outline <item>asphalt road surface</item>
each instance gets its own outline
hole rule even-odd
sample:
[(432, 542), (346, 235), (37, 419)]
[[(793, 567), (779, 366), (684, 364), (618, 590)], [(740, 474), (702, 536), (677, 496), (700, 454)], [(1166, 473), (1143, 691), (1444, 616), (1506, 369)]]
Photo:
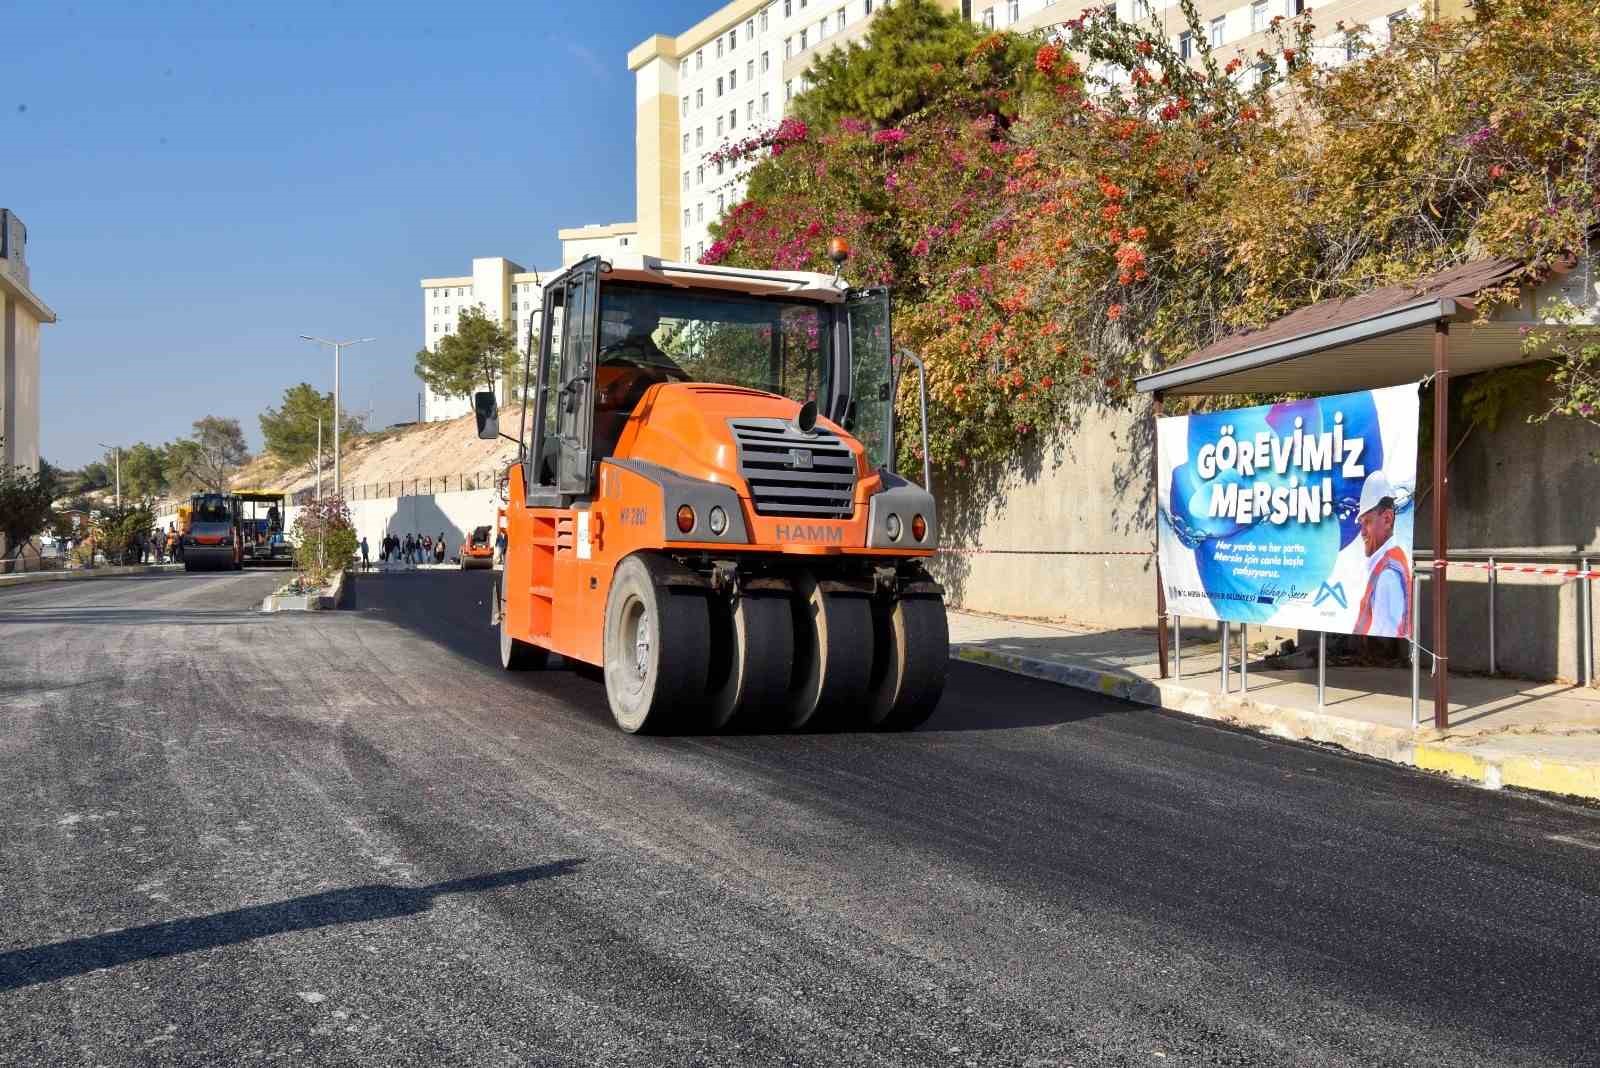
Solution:
[(362, 578), (351, 612), (263, 617), (252, 609), (278, 575), (172, 575), (0, 589), (0, 1063), (34, 1065), (199, 1064), (939, 1065), (1600, 1064), (1600, 821), (1592, 811), (1462, 787), (1411, 772), (1214, 728), (1089, 695), (958, 664), (941, 711), (915, 734), (628, 738), (614, 729), (592, 672), (500, 673), (484, 604), (490, 575), (437, 572)]

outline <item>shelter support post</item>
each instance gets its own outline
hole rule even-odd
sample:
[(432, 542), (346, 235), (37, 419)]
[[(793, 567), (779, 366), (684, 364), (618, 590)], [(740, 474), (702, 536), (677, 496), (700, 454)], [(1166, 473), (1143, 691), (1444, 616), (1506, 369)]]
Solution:
[[(1160, 679), (1168, 679), (1168, 638), (1167, 607), (1160, 565), (1159, 552), (1154, 556), (1155, 562), (1157, 648)], [(1152, 413), (1151, 464), (1152, 479), (1151, 496), (1154, 524), (1159, 547), (1160, 501), (1160, 469), (1158, 443), (1159, 431), (1158, 421), (1163, 412), (1163, 400), (1160, 391), (1153, 394)]]
[(1173, 620), (1173, 630), (1172, 634), (1173, 640), (1175, 678), (1182, 680), (1182, 654), (1181, 649), (1182, 633), (1181, 616), (1174, 615)]
[[(1584, 686), (1594, 686), (1592, 603), (1590, 580), (1582, 577), (1578, 581), (1578, 591), (1581, 598), (1581, 607), (1582, 661)], [(1580, 560), (1580, 570), (1588, 573), (1590, 561), (1587, 557)]]
[(1320, 711), (1325, 706), (1326, 675), (1326, 632), (1318, 632), (1318, 667), (1317, 690), (1317, 707)]
[(1488, 604), (1488, 672), (1491, 676), (1496, 674), (1496, 591), (1497, 582), (1494, 556), (1490, 556), (1488, 560), (1487, 592)]
[(1411, 725), (1414, 731), (1420, 724), (1420, 648), (1419, 644), (1421, 575), (1414, 573), (1412, 579), (1412, 593), (1409, 607), (1411, 636), (1410, 652), (1411, 656)]
[(1434, 727), (1443, 730), (1448, 724), (1448, 688), (1449, 672), (1448, 649), (1448, 516), (1450, 503), (1448, 465), (1449, 345), (1449, 321), (1442, 318), (1435, 322), (1434, 347), (1433, 476), (1434, 481), (1433, 542), (1434, 586), (1433, 590), (1434, 694)]
[(1248, 653), (1248, 625), (1241, 622), (1240, 640), (1241, 694), (1248, 692), (1248, 667), (1247, 663)]
[(1229, 691), (1230, 647), (1231, 623), (1222, 619), (1219, 623), (1221, 634), (1220, 679), (1220, 692), (1226, 695)]

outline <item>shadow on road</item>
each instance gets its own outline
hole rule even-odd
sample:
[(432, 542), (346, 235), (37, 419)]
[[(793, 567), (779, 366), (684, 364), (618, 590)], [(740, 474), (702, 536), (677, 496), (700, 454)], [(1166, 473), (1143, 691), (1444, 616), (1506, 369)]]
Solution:
[(203, 626), (208, 628), (228, 626), (255, 625), (264, 622), (266, 617), (254, 617), (234, 609), (132, 608), (121, 606), (75, 606), (63, 608), (37, 608), (13, 611), (0, 611), (0, 624), (46, 626), (69, 625), (123, 625), (156, 624), (167, 626)]
[(569, 874), (585, 861), (578, 858), (415, 887), (377, 884), (323, 892), (274, 903), (140, 927), (0, 954), (0, 991), (35, 985), (145, 960), (159, 959), (281, 934), (351, 923), (416, 915), (429, 910), (435, 898), (447, 894), (486, 891)]

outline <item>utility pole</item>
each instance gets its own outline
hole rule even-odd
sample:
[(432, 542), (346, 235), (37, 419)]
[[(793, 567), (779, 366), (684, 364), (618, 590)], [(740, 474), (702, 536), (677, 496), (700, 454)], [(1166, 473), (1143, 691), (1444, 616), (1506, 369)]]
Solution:
[(320, 504), (322, 497), (322, 418), (318, 416), (316, 456), (316, 500)]
[(337, 341), (306, 335), (300, 335), (301, 339), (331, 347), (334, 353), (334, 387), (333, 391), (334, 409), (333, 419), (334, 423), (333, 432), (335, 495), (342, 494), (341, 465), (341, 423), (340, 390), (340, 357), (342, 348), (377, 340), (370, 337), (351, 340)]
[(112, 450), (114, 454), (115, 480), (115, 498), (117, 511), (121, 512), (120, 471), (120, 446), (107, 445), (106, 443), (98, 443), (104, 448)]

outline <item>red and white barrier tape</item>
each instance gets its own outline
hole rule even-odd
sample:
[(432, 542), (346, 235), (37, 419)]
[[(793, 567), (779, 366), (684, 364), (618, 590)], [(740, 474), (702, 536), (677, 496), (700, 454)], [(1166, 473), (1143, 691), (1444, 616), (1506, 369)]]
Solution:
[(1443, 563), (1452, 568), (1557, 576), (1572, 579), (1600, 579), (1600, 571), (1553, 567), (1456, 561), (1434, 562), (1435, 569)]

